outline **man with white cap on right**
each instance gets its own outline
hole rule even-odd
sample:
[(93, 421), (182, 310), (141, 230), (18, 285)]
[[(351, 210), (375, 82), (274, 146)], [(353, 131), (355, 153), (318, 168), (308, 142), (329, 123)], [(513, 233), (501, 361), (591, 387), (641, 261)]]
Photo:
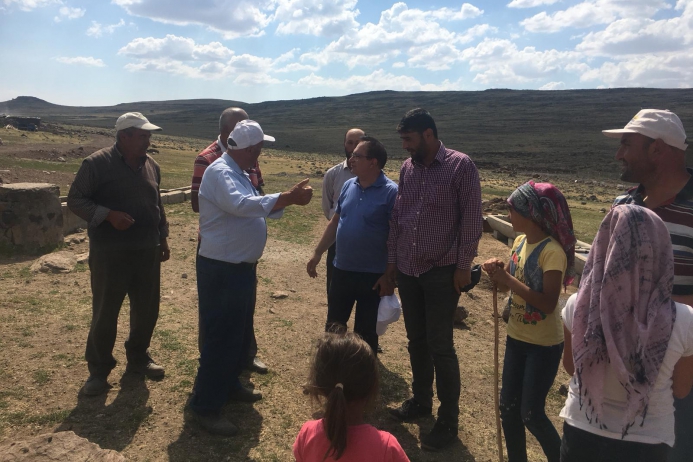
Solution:
[(252, 319), (256, 277), (256, 265), (263, 252), (267, 237), (266, 218), (280, 218), (286, 205), (307, 205), (313, 196), (307, 178), (285, 192), (260, 196), (245, 171), (255, 165), (261, 153), (264, 141), (274, 141), (273, 137), (265, 134), (257, 122), (250, 120), (239, 121), (228, 138), (227, 151), (205, 170), (199, 190), (200, 233), (201, 241), (197, 261), (197, 278), (200, 322), (205, 331), (196, 381), (189, 407), (200, 426), (210, 433), (233, 436), (239, 429), (220, 412), (227, 400), (255, 401), (263, 397), (259, 392), (243, 388), (238, 376), (244, 367), (250, 342), (247, 325)]
[[(614, 205), (635, 204), (651, 209), (664, 221), (669, 231), (674, 251), (674, 285), (672, 298), (677, 302), (693, 306), (693, 170), (686, 168), (685, 151), (688, 145), (683, 124), (677, 115), (669, 110), (643, 109), (637, 113), (623, 129), (603, 130), (605, 136), (620, 139), (621, 145), (615, 157), (622, 165), (621, 180), (640, 184), (615, 199)], [(693, 453), (693, 393), (682, 399), (674, 399), (675, 413), (675, 443), (669, 457), (670, 462), (690, 461)], [(693, 356), (680, 359), (693, 363)]]

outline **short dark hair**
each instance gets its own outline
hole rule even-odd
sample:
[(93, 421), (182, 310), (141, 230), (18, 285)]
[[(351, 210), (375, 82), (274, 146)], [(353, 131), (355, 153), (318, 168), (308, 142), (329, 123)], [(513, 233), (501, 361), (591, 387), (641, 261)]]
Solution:
[(422, 135), (425, 130), (430, 128), (433, 132), (434, 138), (438, 138), (437, 128), (433, 119), (430, 113), (424, 109), (420, 108), (416, 108), (407, 112), (403, 117), (397, 127), (397, 132), (416, 132)]
[(377, 160), (379, 168), (383, 169), (387, 161), (387, 153), (385, 148), (383, 144), (373, 137), (369, 136), (364, 136), (360, 138), (360, 141), (366, 143), (367, 147), (367, 158), (374, 158)]

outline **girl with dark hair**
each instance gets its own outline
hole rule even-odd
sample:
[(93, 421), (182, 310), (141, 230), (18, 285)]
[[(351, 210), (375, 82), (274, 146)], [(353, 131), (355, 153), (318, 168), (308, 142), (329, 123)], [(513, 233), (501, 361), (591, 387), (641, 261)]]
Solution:
[(357, 335), (352, 333), (342, 334), (326, 333), (318, 342), (316, 352), (312, 362), (306, 391), (313, 399), (324, 403), (324, 418), (304, 423), (293, 446), (293, 452), (297, 462), (317, 462), (328, 461), (352, 462), (373, 461), (404, 462), (409, 460), (395, 437), (364, 422), (364, 412), (368, 405), (372, 404), (378, 393), (379, 382), (377, 361), (371, 347)]
[(693, 382), (693, 310), (688, 306), (672, 301), (671, 296), (674, 280), (674, 267), (672, 245), (667, 227), (655, 213), (643, 207), (632, 205), (621, 205), (613, 208), (603, 221), (594, 240), (583, 274), (579, 292), (569, 298), (563, 311), (565, 330), (564, 368), (572, 377), (565, 406), (559, 415), (565, 419), (561, 456), (563, 462), (593, 461), (664, 462), (674, 441), (674, 397), (683, 398), (689, 393)]
[(571, 283), (574, 277), (574, 252), (575, 240), (569, 208), (563, 194), (553, 184), (530, 181), (516, 189), (508, 199), (510, 220), (514, 231), (524, 233), (515, 239), (508, 265), (495, 257), (481, 265), (501, 290), (512, 290), (508, 301), (509, 315), (500, 400), (500, 411), (509, 462), (527, 462), (525, 427), (533, 434), (540, 444), (549, 462), (559, 462), (561, 438), (545, 412), (546, 398), (557, 374), (563, 348), (563, 334), (560, 312), (556, 310), (561, 287)]

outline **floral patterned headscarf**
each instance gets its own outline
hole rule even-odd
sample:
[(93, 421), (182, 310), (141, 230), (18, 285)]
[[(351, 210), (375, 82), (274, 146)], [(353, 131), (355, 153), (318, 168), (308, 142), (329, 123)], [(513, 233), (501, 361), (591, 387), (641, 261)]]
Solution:
[(671, 336), (676, 317), (676, 307), (671, 298), (674, 276), (673, 250), (668, 230), (660, 218), (652, 211), (636, 205), (621, 205), (613, 208), (603, 221), (594, 240), (583, 274), (573, 317), (572, 341), (576, 380), (579, 386), (581, 407), (592, 422), (601, 426), (602, 407), (606, 398), (604, 385), (607, 368), (612, 370), (627, 393), (626, 408), (622, 418), (622, 438), (626, 435), (630, 427), (645, 420), (651, 392), (660, 370)]
[(537, 183), (529, 181), (516, 189), (507, 200), (509, 205), (522, 216), (533, 221), (539, 225), (543, 231), (557, 241), (566, 253), (567, 259), (567, 267), (563, 282), (565, 286), (571, 284), (575, 277), (575, 247), (576, 239), (574, 235), (571, 215), (566, 199), (557, 187), (549, 183)]

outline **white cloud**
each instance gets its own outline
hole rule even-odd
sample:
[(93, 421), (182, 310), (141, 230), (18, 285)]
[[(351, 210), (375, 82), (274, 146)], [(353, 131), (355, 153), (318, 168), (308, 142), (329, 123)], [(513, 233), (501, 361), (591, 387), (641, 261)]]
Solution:
[(561, 81), (562, 82), (549, 82), (542, 86), (537, 89), (541, 90), (564, 90), (566, 87), (565, 83)]
[(671, 88), (689, 88), (693, 79), (693, 55), (688, 51), (673, 53), (662, 55), (651, 55), (637, 56), (618, 62), (607, 62), (596, 68), (588, 70), (581, 75), (580, 80), (584, 82), (593, 81), (600, 81), (610, 87), (648, 87)]
[(222, 34), (226, 40), (242, 36), (256, 36), (264, 34), (263, 29), (270, 23), (271, 19), (269, 12), (277, 0), (203, 0), (196, 2), (172, 2), (168, 0), (111, 0), (116, 4), (125, 9), (129, 14), (147, 18), (164, 23), (180, 25), (200, 25), (205, 26)]
[(276, 31), (278, 35), (301, 34), (330, 37), (339, 36), (359, 26), (355, 19), (359, 14), (359, 10), (355, 8), (358, 0), (278, 0), (278, 5), (273, 19), (279, 22)]
[(55, 57), (54, 59), (59, 62), (66, 64), (73, 65), (83, 65), (95, 67), (105, 67), (104, 63), (101, 59), (97, 59), (92, 57), (83, 57), (80, 56), (76, 57)]
[(397, 69), (398, 68), (403, 68), (407, 65), (405, 64), (407, 63), (399, 61), (401, 62), (394, 62), (392, 65), (392, 67)]
[(425, 13), (431, 17), (437, 20), (445, 21), (460, 20), (475, 18), (483, 14), (483, 11), (475, 6), (468, 3), (465, 3), (457, 10), (445, 7)]
[(539, 6), (544, 5), (550, 5), (555, 3), (560, 0), (512, 0), (506, 7), (513, 8), (530, 8)]
[(314, 68), (296, 63), (285, 64), (293, 59), (298, 49), (293, 49), (274, 59), (247, 54), (236, 55), (234, 51), (217, 42), (211, 42), (207, 44), (198, 44), (191, 38), (168, 35), (163, 38), (146, 37), (134, 39), (119, 50), (117, 54), (135, 59), (124, 68), (132, 72), (161, 72), (196, 79), (216, 80), (224, 78), (238, 85), (276, 84), (284, 82), (271, 76), (271, 72), (288, 72), (298, 70), (313, 70)]
[(585, 35), (581, 42), (575, 49), (592, 56), (610, 56), (643, 55), (649, 53), (663, 53), (686, 50), (693, 44), (693, 1), (681, 6), (683, 11), (680, 17), (658, 20), (642, 18), (632, 18), (622, 19), (614, 22), (602, 30)]
[(59, 15), (54, 17), (54, 22), (60, 22), (63, 20), (69, 20), (81, 18), (86, 13), (85, 9), (69, 7), (68, 6), (64, 6), (59, 9)]
[(98, 38), (106, 34), (114, 34), (115, 30), (125, 25), (124, 19), (120, 19), (119, 23), (108, 25), (103, 25), (95, 21), (92, 21), (92, 25), (86, 30), (86, 35), (93, 37)]
[[(478, 36), (494, 31), (496, 29), (484, 24), (474, 26), (463, 33), (454, 32), (440, 25), (436, 18), (441, 15), (441, 11), (449, 13), (448, 9), (431, 10), (411, 9), (404, 3), (398, 1), (390, 9), (382, 11), (378, 24), (368, 23), (357, 29), (350, 31), (321, 50), (303, 54), (299, 60), (304, 63), (311, 62), (321, 67), (333, 62), (344, 63), (351, 69), (358, 65), (375, 67), (390, 59), (396, 58), (405, 52), (410, 58), (428, 47), (447, 44), (448, 49), (456, 49), (454, 44), (468, 42)], [(445, 64), (435, 63), (428, 65), (415, 60), (420, 67), (435, 68), (445, 68)], [(466, 3), (459, 11), (482, 11)], [(434, 58), (429, 52), (427, 56)]]
[(22, 11), (31, 11), (37, 8), (45, 7), (49, 5), (56, 4), (60, 4), (63, 2), (60, 0), (3, 0), (3, 4), (7, 7), (15, 6)]
[(548, 33), (557, 32), (566, 28), (583, 28), (603, 24), (608, 24), (619, 18), (645, 18), (650, 17), (660, 10), (672, 7), (664, 0), (587, 0), (553, 13), (542, 12), (519, 22), (528, 32), (543, 32)]
[(348, 92), (360, 92), (384, 90), (409, 91), (451, 91), (460, 89), (460, 81), (452, 82), (445, 80), (439, 84), (425, 84), (413, 77), (404, 75), (396, 75), (386, 72), (382, 69), (379, 69), (367, 75), (352, 75), (346, 78), (341, 79), (337, 78), (327, 78), (313, 74), (311, 74), (298, 80), (296, 85), (325, 87)]
[(514, 86), (519, 83), (537, 83), (565, 71), (569, 71), (569, 66), (579, 63), (581, 58), (579, 53), (572, 51), (559, 51), (552, 49), (540, 52), (533, 47), (518, 48), (515, 43), (502, 39), (487, 39), (475, 46), (462, 51), (460, 59), (469, 63), (469, 70), (476, 73), (473, 81), (487, 86), (509, 85)]
[(189, 38), (172, 35), (168, 35), (164, 38), (159, 39), (151, 37), (134, 39), (118, 51), (118, 54), (132, 57), (140, 59), (149, 59), (156, 60), (160, 58), (182, 61), (222, 62), (231, 59), (234, 55), (234, 51), (217, 42), (210, 42), (209, 44), (197, 45), (193, 39)]

